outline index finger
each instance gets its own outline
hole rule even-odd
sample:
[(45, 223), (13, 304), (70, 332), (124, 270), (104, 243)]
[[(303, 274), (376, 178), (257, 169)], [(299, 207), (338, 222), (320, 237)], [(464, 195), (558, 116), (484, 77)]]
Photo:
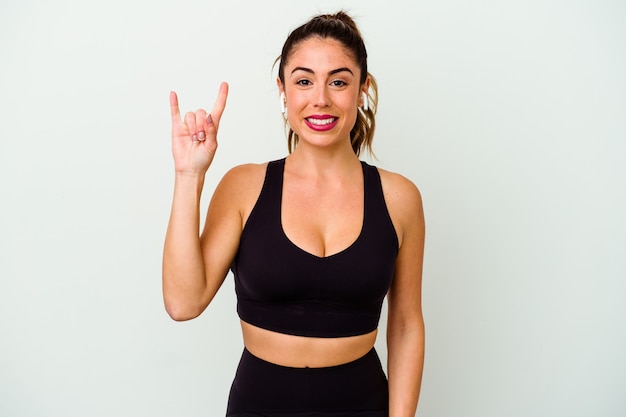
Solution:
[(170, 105), (172, 121), (179, 122), (181, 121), (179, 108), (177, 95), (176, 92), (172, 91), (170, 93)]
[(219, 124), (219, 121), (225, 108), (228, 94), (229, 86), (226, 82), (222, 82), (219, 89), (218, 95), (215, 102), (214, 106), (211, 112), (211, 116), (215, 124)]

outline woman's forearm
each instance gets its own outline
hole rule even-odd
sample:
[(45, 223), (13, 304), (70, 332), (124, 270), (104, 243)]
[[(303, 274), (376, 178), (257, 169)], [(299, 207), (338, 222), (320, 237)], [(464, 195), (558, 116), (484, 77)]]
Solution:
[(197, 316), (203, 310), (202, 297), (206, 284), (205, 269), (199, 235), (200, 219), (200, 198), (204, 180), (202, 175), (193, 175), (177, 174), (175, 180), (174, 197), (164, 247), (162, 273), (163, 295), (167, 312), (174, 320), (186, 320)]
[(414, 417), (417, 407), (421, 385), (424, 359), (424, 330), (423, 321), (409, 328), (405, 329), (398, 329), (392, 328), (388, 329), (388, 367), (389, 389), (389, 417)]

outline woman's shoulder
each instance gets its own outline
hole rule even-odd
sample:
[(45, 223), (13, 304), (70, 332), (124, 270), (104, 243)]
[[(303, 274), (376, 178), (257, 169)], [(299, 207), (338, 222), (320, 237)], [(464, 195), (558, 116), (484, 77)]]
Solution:
[(235, 166), (231, 168), (224, 174), (218, 186), (218, 189), (229, 194), (233, 194), (244, 197), (249, 193), (253, 193), (261, 188), (265, 177), (266, 168), (268, 163), (248, 163)]
[(256, 189), (262, 187), (269, 164), (278, 163), (285, 160), (283, 159), (274, 160), (260, 163), (247, 163), (235, 166), (228, 170), (220, 182), (230, 187), (234, 186), (241, 191), (244, 191), (248, 188)]
[(259, 196), (264, 182), (268, 162), (263, 163), (248, 163), (235, 166), (231, 168), (225, 173), (214, 192), (212, 199), (212, 204), (217, 205), (221, 205), (235, 209), (241, 213), (243, 217), (247, 216), (251, 210)]
[(227, 181), (238, 182), (253, 180), (258, 176), (264, 177), (266, 169), (268, 162), (262, 163), (247, 163), (235, 166), (229, 169), (225, 174), (223, 179)]
[(410, 180), (401, 174), (386, 170), (381, 168), (377, 168), (380, 176), (384, 194), (386, 199), (399, 204), (405, 205), (407, 204), (412, 205), (419, 204), (421, 207), (421, 194), (417, 186)]
[(421, 193), (418, 188), (411, 180), (400, 174), (382, 169), (378, 168), (381, 180), (385, 202), (390, 215), (398, 233), (399, 240), (402, 241), (407, 231), (412, 230), (423, 231), (423, 210)]

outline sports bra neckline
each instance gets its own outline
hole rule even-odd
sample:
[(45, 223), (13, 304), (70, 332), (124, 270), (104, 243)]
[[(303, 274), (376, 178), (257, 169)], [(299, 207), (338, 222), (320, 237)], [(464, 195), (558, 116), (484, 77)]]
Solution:
[(294, 248), (305, 255), (317, 260), (322, 261), (340, 256), (343, 254), (347, 253), (356, 246), (362, 238), (366, 227), (367, 209), (366, 200), (367, 202), (366, 171), (365, 166), (363, 161), (360, 161), (363, 179), (363, 197), (362, 201), (363, 213), (362, 219), (357, 237), (347, 246), (329, 255), (319, 256), (304, 249), (293, 241), (287, 234), (285, 231), (282, 220), (283, 202), (282, 195), (283, 197), (284, 176), (285, 158), (278, 160), (281, 166), (280, 183), (278, 184), (280, 189), (279, 196), (280, 197), (278, 218), (280, 227), (280, 232), (283, 238)]

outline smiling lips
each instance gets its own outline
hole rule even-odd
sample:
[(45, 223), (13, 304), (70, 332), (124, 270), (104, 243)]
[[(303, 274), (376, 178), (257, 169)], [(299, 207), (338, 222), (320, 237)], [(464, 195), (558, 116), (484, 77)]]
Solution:
[(338, 118), (330, 115), (313, 115), (305, 118), (305, 122), (307, 126), (313, 130), (318, 131), (326, 131), (332, 129), (337, 123)]

